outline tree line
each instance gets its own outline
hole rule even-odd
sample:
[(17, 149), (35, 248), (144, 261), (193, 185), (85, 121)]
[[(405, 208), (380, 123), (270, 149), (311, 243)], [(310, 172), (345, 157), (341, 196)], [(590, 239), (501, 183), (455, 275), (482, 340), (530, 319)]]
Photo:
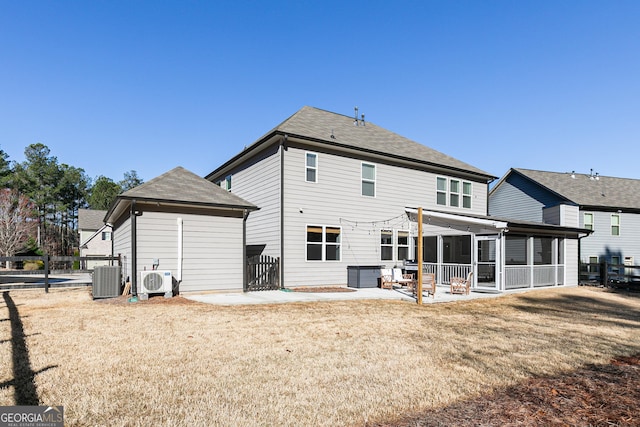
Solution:
[(28, 145), (24, 152), (26, 159), (22, 162), (10, 161), (9, 156), (0, 148), (0, 253), (5, 256), (13, 256), (20, 253), (46, 253), (52, 255), (72, 255), (74, 250), (78, 248), (78, 210), (83, 208), (106, 210), (119, 194), (143, 183), (135, 170), (125, 172), (122, 180), (117, 182), (102, 175), (92, 179), (80, 168), (60, 163), (47, 146), (41, 143)]

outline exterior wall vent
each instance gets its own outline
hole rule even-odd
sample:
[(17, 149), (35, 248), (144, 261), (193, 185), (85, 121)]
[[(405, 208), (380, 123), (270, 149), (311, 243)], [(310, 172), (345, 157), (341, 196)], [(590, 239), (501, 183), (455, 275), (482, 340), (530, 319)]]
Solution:
[(121, 292), (121, 274), (119, 266), (98, 266), (94, 268), (93, 277), (93, 284), (92, 289), (93, 299), (118, 297)]

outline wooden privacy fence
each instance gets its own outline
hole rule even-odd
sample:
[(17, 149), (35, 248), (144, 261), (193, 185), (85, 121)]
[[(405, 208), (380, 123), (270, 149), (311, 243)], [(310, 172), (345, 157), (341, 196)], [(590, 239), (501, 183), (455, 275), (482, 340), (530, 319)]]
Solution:
[(580, 263), (580, 284), (594, 284), (602, 286), (640, 290), (640, 266), (620, 264), (613, 264), (606, 262), (601, 262), (597, 263)]
[(247, 269), (247, 283), (245, 286), (245, 291), (276, 290), (280, 288), (279, 277), (279, 258), (262, 255), (248, 258)]
[[(12, 268), (0, 270), (0, 289), (44, 288), (46, 293), (53, 282), (56, 287), (63, 286), (58, 279), (54, 280), (50, 278), (50, 274), (64, 274), (91, 273), (93, 269), (92, 265), (115, 265), (122, 266), (121, 257), (89, 256), (85, 257), (73, 256), (43, 256), (24, 256), (0, 257), (0, 265), (4, 268), (8, 260)], [(26, 270), (23, 268), (25, 263), (32, 262), (37, 263), (39, 260), (42, 264), (42, 267), (34, 270)], [(75, 281), (71, 281), (72, 285), (65, 286), (77, 286), (79, 282)]]

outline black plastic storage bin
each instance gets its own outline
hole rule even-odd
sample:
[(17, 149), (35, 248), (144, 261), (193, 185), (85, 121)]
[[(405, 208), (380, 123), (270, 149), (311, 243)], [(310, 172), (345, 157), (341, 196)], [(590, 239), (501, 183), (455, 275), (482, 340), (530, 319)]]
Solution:
[(374, 288), (379, 286), (380, 271), (383, 266), (377, 265), (373, 266), (347, 266), (348, 276), (347, 283), (348, 287), (361, 288)]

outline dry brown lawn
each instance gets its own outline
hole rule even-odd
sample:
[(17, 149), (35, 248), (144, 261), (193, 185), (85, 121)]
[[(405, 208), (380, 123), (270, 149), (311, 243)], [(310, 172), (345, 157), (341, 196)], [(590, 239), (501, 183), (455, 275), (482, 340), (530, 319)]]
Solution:
[[(179, 297), (168, 301), (160, 297), (133, 304), (115, 300), (92, 301), (88, 289), (64, 289), (4, 292), (0, 304), (0, 405), (29, 404), (64, 405), (66, 425), (269, 426), (428, 425), (429, 416), (481, 397), (517, 388), (538, 378), (569, 376), (591, 365), (608, 364), (614, 358), (640, 354), (640, 298), (633, 294), (610, 293), (599, 289), (583, 287), (532, 291), (489, 299), (421, 306), (399, 301), (354, 301), (224, 307), (190, 302)], [(632, 414), (627, 418), (612, 421), (621, 425), (638, 425)], [(469, 421), (474, 413), (458, 412)]]

